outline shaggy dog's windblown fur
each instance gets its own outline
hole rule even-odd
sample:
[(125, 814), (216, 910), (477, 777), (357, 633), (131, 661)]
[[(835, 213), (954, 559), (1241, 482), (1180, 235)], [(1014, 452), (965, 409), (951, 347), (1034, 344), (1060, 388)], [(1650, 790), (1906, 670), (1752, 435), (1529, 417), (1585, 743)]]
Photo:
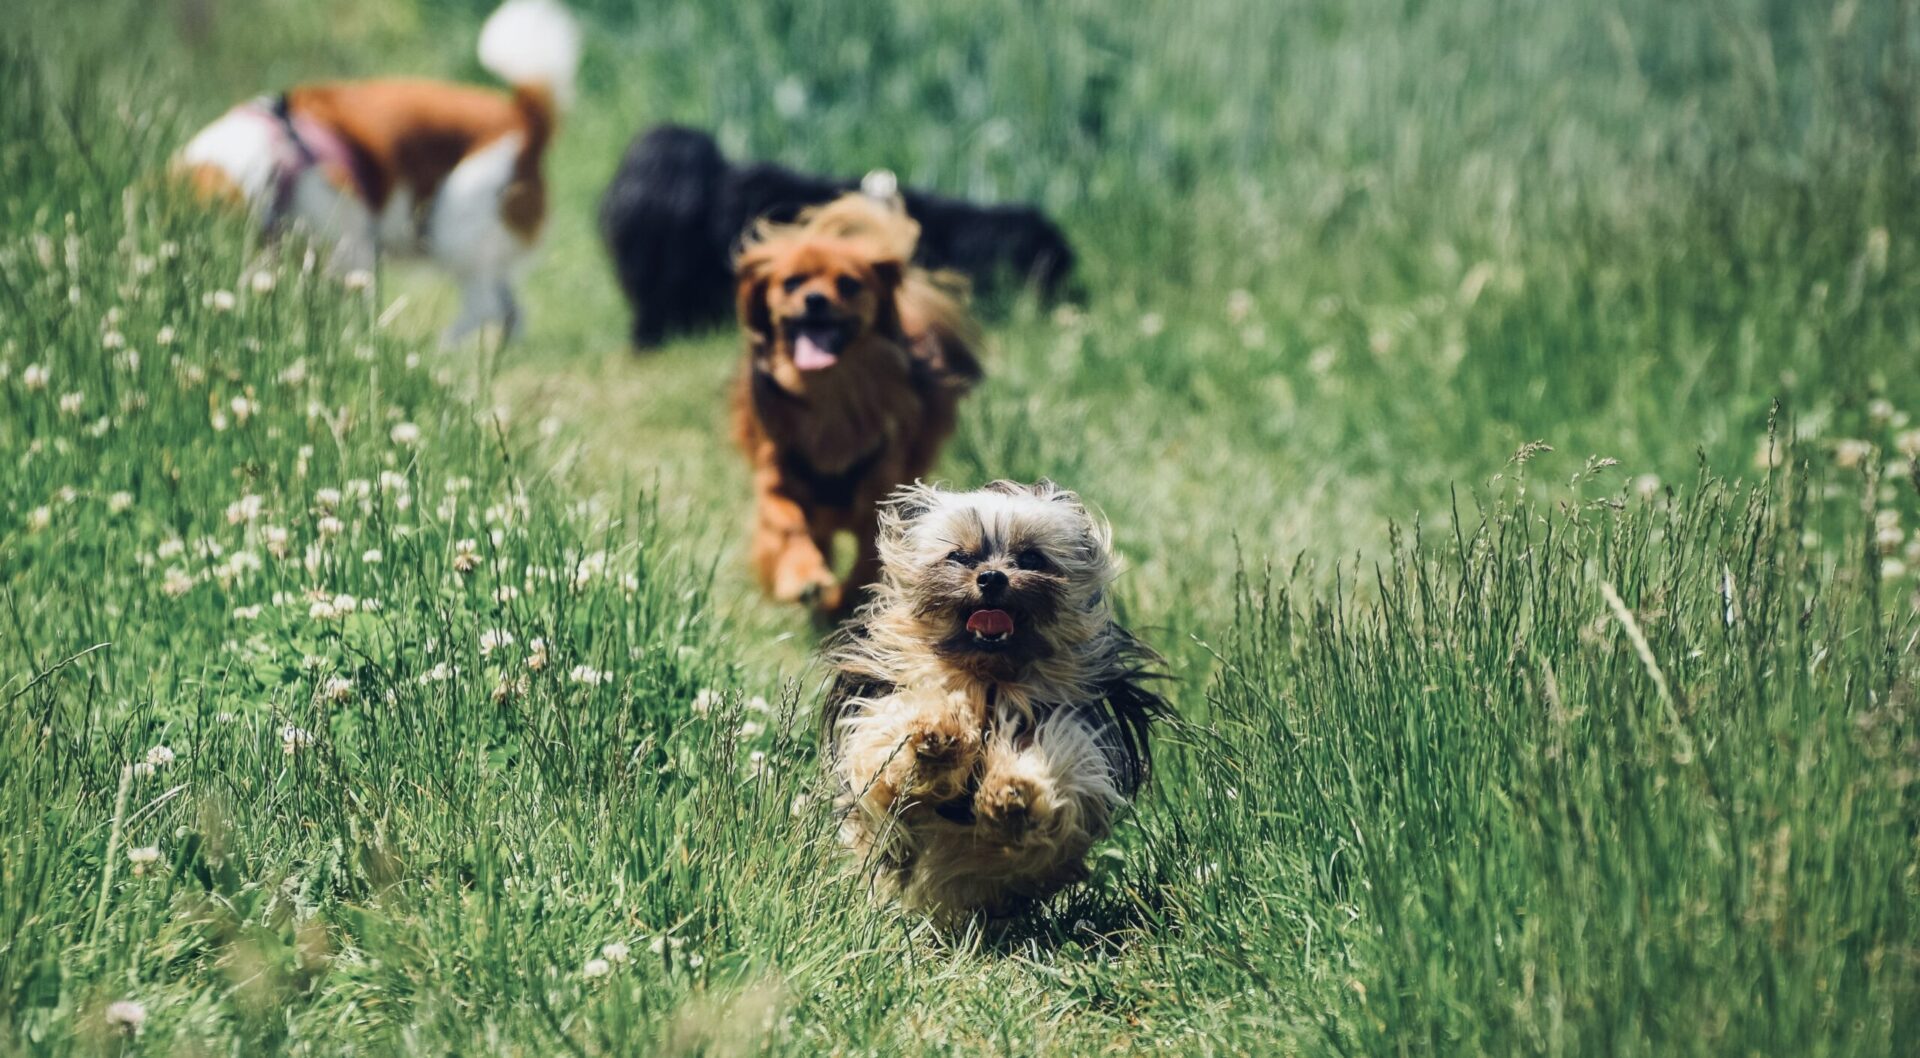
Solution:
[(841, 791), (842, 837), (877, 884), (907, 905), (947, 920), (969, 912), (1006, 913), (1085, 877), (1085, 856), (1147, 775), (1149, 724), (1166, 706), (1146, 685), (1157, 657), (1115, 623), (1107, 589), (1115, 571), (1108, 530), (1073, 494), (1044, 481), (1032, 487), (1000, 481), (978, 492), (952, 493), (918, 485), (903, 490), (884, 507), (879, 544), (884, 574), (875, 594), (833, 655), (837, 673), (823, 716), (831, 766)]
[[(634, 315), (631, 339), (638, 348), (650, 347), (671, 336), (722, 323), (730, 308), (730, 259), (739, 237), (758, 219), (789, 222), (802, 208), (824, 204), (860, 186), (859, 180), (820, 177), (766, 163), (733, 165), (706, 132), (663, 124), (633, 141), (601, 202), (601, 230)], [(1031, 284), (1045, 297), (1054, 297), (1074, 266), (1074, 253), (1060, 230), (1039, 210), (1025, 205), (984, 206), (912, 189), (902, 189), (907, 212), (922, 228), (916, 261), (930, 269), (952, 269), (967, 275), (982, 293), (1004, 279)]]
[(512, 93), (419, 79), (385, 79), (307, 84), (236, 106), (191, 139), (176, 158), (176, 168), (205, 196), (243, 201), (269, 232), (296, 225), (331, 246), (331, 266), (339, 271), (370, 269), (380, 252), (423, 253), (453, 273), (463, 286), (463, 311), (445, 335), (452, 342), (496, 320), (510, 333), (520, 320), (511, 285), (542, 231), (548, 203), (540, 164), (570, 90), (580, 47), (576, 24), (557, 0), (508, 0), (484, 24), (478, 43), (480, 63), (511, 86)]
[[(757, 501), (750, 559), (762, 586), (779, 600), (806, 602), (829, 614), (850, 608), (878, 572), (874, 544), (877, 506), (892, 489), (925, 473), (954, 427), (958, 401), (982, 373), (973, 349), (977, 339), (957, 293), (938, 276), (907, 265), (918, 230), (897, 206), (855, 194), (803, 215), (796, 225), (761, 224), (738, 258), (738, 313), (749, 344), (734, 399), (735, 437), (752, 463)], [(842, 531), (854, 534), (858, 557), (844, 585), (830, 567), (833, 538)]]

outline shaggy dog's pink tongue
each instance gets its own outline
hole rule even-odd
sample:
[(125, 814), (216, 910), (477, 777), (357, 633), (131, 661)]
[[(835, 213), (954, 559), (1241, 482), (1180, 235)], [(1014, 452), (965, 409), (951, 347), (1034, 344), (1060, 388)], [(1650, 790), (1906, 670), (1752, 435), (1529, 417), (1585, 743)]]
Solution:
[(819, 344), (809, 335), (802, 333), (795, 339), (793, 360), (796, 367), (803, 371), (817, 370), (833, 366), (837, 361), (837, 355), (829, 351)]
[(989, 637), (1001, 637), (1011, 634), (1014, 629), (1014, 623), (1010, 615), (1005, 611), (996, 609), (982, 609), (971, 614), (966, 623), (967, 630), (977, 635)]

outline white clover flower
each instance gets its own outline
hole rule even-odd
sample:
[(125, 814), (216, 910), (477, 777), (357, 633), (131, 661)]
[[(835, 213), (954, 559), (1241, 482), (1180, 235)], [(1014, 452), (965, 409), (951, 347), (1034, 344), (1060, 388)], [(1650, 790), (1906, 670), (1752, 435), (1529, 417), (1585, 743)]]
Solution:
[(288, 725), (282, 728), (281, 737), (283, 753), (290, 756), (303, 748), (311, 746), (314, 741), (313, 735), (300, 727)]
[(343, 492), (346, 499), (361, 501), (363, 505), (373, 492), (373, 484), (370, 480), (357, 478), (346, 481), (343, 486)]
[(1909, 569), (1901, 558), (1889, 557), (1882, 560), (1880, 568), (1881, 576), (1887, 580), (1897, 580), (1903, 578)]
[(276, 287), (276, 277), (271, 271), (261, 270), (253, 273), (250, 278), (250, 286), (254, 294), (263, 295), (271, 292)]
[(477, 550), (477, 542), (472, 539), (461, 539), (456, 544), (452, 563), (455, 570), (461, 573), (471, 572), (481, 564), (481, 558)]
[(157, 766), (149, 762), (143, 760), (133, 763), (130, 767), (130, 771), (135, 778), (145, 779), (154, 776), (157, 771)]
[(1875, 425), (1885, 425), (1893, 419), (1895, 412), (1893, 404), (1885, 398), (1875, 398), (1868, 403), (1867, 410), (1868, 420)]
[(245, 396), (235, 396), (229, 401), (229, 406), (237, 423), (244, 426), (258, 409), (258, 404), (254, 401)]
[(709, 689), (702, 689), (696, 695), (691, 706), (691, 711), (697, 715), (706, 715), (723, 702), (722, 696), (719, 692)]
[(283, 558), (288, 554), (291, 537), (289, 530), (280, 526), (271, 525), (263, 527), (261, 531), (262, 538), (269, 553), (278, 558)]
[(253, 604), (233, 608), (232, 617), (236, 620), (256, 620), (263, 614), (263, 606), (259, 604)]
[(1899, 433), (1894, 440), (1894, 446), (1900, 454), (1910, 460), (1920, 459), (1920, 429), (1911, 429)]
[(361, 559), (363, 564), (372, 565), (377, 565), (383, 562), (383, 552), (377, 548), (371, 548), (362, 553)]
[(573, 682), (593, 686), (602, 685), (612, 681), (612, 674), (598, 670), (590, 666), (583, 664), (572, 668), (569, 673), (569, 677)]
[(378, 476), (379, 487), (384, 492), (404, 492), (410, 490), (410, 483), (404, 474), (388, 470), (382, 470)]
[(745, 708), (749, 711), (764, 714), (772, 712), (770, 704), (764, 696), (754, 695), (745, 704)]
[(452, 678), (459, 670), (445, 662), (439, 662), (426, 672), (421, 674), (417, 679), (418, 683), (423, 686), (433, 683), (445, 682)]
[(30, 511), (27, 520), (27, 524), (30, 531), (41, 531), (50, 527), (52, 519), (52, 513), (49, 506), (42, 505)]
[(389, 432), (390, 439), (394, 444), (406, 446), (414, 445), (420, 440), (421, 432), (420, 427), (411, 422), (401, 422), (394, 425)]
[(164, 325), (155, 334), (155, 343), (163, 347), (170, 346), (175, 341), (176, 335), (175, 329), (169, 325)]
[(333, 536), (341, 534), (345, 529), (345, 523), (339, 518), (330, 514), (321, 517), (315, 522), (316, 529), (322, 536)]
[(489, 657), (497, 650), (511, 645), (517, 641), (511, 632), (501, 629), (489, 629), (481, 634), (479, 641), (479, 647), (482, 657)]
[(50, 380), (50, 371), (46, 366), (35, 363), (26, 366), (21, 373), (21, 381), (24, 387), (30, 391), (45, 390)]
[(619, 578), (619, 582), (624, 592), (630, 595), (635, 593), (639, 590), (640, 584), (639, 578), (636, 574), (626, 573)]
[(584, 979), (593, 980), (604, 978), (612, 972), (612, 966), (606, 958), (595, 957), (587, 960), (583, 966), (581, 973)]
[(357, 292), (370, 289), (374, 279), (372, 272), (362, 269), (356, 269), (346, 273), (342, 278), (342, 283), (346, 290)]
[(185, 542), (177, 537), (170, 537), (157, 546), (155, 554), (157, 558), (167, 559), (179, 556), (185, 552)]
[(162, 592), (170, 597), (178, 598), (190, 591), (194, 584), (193, 578), (183, 570), (176, 566), (168, 569), (163, 577), (161, 587)]
[(740, 737), (749, 739), (758, 737), (764, 733), (767, 725), (758, 721), (748, 720), (741, 724), (737, 732)]
[(686, 966), (690, 969), (697, 969), (704, 965), (704, 957), (698, 953), (691, 953), (686, 956), (684, 961)]
[(353, 595), (343, 593), (333, 596), (332, 601), (335, 610), (341, 614), (349, 614), (359, 611), (359, 602)]
[(110, 514), (117, 515), (124, 513), (134, 505), (134, 496), (128, 491), (117, 491), (109, 496), (107, 500), (107, 508)]
[(163, 744), (158, 744), (149, 748), (145, 756), (145, 761), (158, 767), (172, 764), (176, 759), (176, 754), (171, 748)]
[(314, 492), (314, 502), (317, 507), (330, 510), (338, 508), (343, 502), (343, 494), (339, 488), (323, 487)]
[(211, 413), (209, 421), (211, 428), (216, 432), (223, 432), (228, 429), (230, 422), (226, 413), (217, 409)]
[(157, 846), (146, 846), (142, 847), (129, 848), (127, 852), (128, 861), (138, 868), (154, 864), (160, 860), (161, 854)]
[(85, 395), (83, 391), (74, 391), (60, 396), (58, 400), (58, 407), (61, 413), (71, 415), (79, 413), (85, 404)]
[(629, 946), (623, 942), (615, 941), (604, 944), (601, 949), (601, 956), (610, 963), (617, 965), (624, 965), (630, 961), (631, 955)]
[(302, 357), (297, 359), (279, 373), (278, 380), (283, 384), (291, 386), (299, 385), (306, 380), (308, 373), (308, 366), (306, 358)]
[(1165, 319), (1159, 312), (1148, 312), (1141, 317), (1138, 324), (1141, 335), (1149, 338), (1157, 336), (1165, 330)]
[(1226, 303), (1228, 319), (1233, 323), (1238, 324), (1244, 322), (1251, 313), (1254, 307), (1254, 299), (1250, 292), (1244, 289), (1236, 289), (1229, 292)]
[(320, 692), (322, 697), (333, 702), (342, 702), (351, 697), (354, 687), (352, 681), (343, 677), (335, 676), (324, 681), (320, 688)]
[(522, 594), (522, 589), (512, 585), (503, 585), (496, 589), (494, 596), (496, 601), (504, 604), (519, 598)]
[(225, 516), (229, 525), (237, 525), (257, 519), (262, 512), (264, 500), (259, 496), (252, 494), (244, 494), (241, 498), (228, 505), (225, 510)]
[(140, 1034), (147, 1018), (147, 1012), (144, 1006), (137, 1001), (124, 999), (110, 1004), (104, 1012), (104, 1019), (109, 1031), (131, 1036)]
[(1835, 443), (1834, 456), (1835, 464), (1842, 469), (1852, 469), (1858, 467), (1873, 453), (1874, 447), (1870, 442), (1856, 439), (1843, 439)]
[(800, 117), (807, 109), (808, 94), (804, 84), (797, 76), (789, 75), (780, 80), (773, 88), (772, 99), (776, 112), (784, 118), (793, 119)]
[(237, 304), (237, 299), (233, 293), (225, 290), (216, 290), (208, 293), (203, 300), (204, 305), (222, 313), (233, 311)]
[(526, 660), (527, 667), (534, 671), (541, 671), (547, 666), (549, 659), (548, 645), (543, 638), (535, 638), (529, 641), (529, 654)]

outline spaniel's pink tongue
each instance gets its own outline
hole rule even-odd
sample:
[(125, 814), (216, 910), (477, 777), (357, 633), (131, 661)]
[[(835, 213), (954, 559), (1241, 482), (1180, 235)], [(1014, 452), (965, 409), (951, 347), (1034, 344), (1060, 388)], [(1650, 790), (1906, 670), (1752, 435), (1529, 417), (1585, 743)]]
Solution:
[(1013, 633), (1014, 623), (1010, 615), (1005, 611), (996, 609), (984, 609), (973, 612), (965, 625), (968, 631), (985, 636), (1003, 636)]
[(795, 366), (802, 371), (811, 371), (833, 366), (837, 361), (837, 356), (814, 341), (809, 335), (802, 333), (796, 337), (793, 358)]

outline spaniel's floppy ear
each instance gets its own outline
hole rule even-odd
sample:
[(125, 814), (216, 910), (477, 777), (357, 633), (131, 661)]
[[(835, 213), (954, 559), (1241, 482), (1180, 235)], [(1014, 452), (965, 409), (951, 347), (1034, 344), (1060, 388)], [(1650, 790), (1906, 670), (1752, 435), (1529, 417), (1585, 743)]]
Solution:
[(767, 291), (773, 256), (763, 245), (751, 245), (742, 249), (736, 258), (737, 308), (739, 322), (748, 333), (751, 346), (757, 351), (771, 344), (774, 336), (771, 318), (767, 303)]
[(899, 314), (898, 301), (905, 272), (903, 263), (896, 258), (886, 257), (870, 261), (870, 268), (877, 286), (879, 312), (875, 322), (875, 329), (888, 335), (899, 336), (905, 332)]

